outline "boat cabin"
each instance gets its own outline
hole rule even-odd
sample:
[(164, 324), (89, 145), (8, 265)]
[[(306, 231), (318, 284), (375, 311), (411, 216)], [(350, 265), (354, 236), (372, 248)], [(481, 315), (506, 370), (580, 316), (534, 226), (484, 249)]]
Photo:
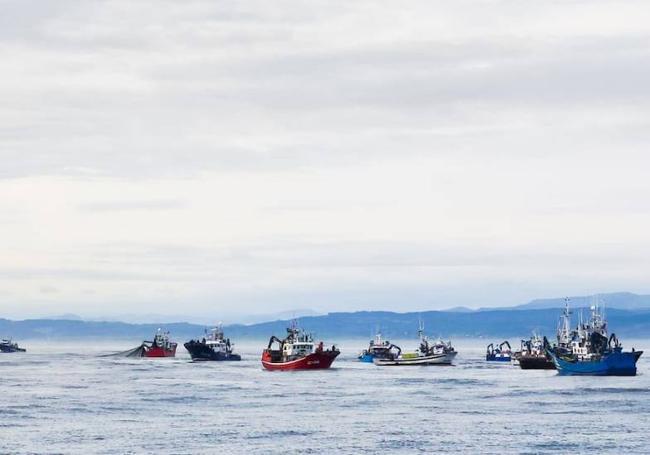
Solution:
[(291, 357), (296, 356), (301, 357), (309, 354), (313, 352), (314, 346), (314, 342), (298, 342), (294, 343), (285, 343), (283, 347), (283, 355), (286, 357)]
[(225, 354), (229, 353), (234, 345), (230, 343), (230, 340), (225, 338), (223, 330), (220, 325), (211, 329), (210, 334), (203, 341), (203, 343), (217, 353), (221, 353)]
[(173, 343), (170, 342), (169, 332), (165, 332), (161, 329), (158, 329), (154, 337), (153, 346), (161, 347), (166, 350), (170, 350)]

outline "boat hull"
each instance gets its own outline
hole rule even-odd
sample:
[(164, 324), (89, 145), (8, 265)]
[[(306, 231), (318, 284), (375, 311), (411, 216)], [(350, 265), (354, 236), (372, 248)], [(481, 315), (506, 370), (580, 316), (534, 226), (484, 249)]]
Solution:
[(376, 359), (393, 359), (395, 355), (377, 354), (369, 353), (365, 352), (367, 353), (363, 353), (358, 356), (358, 360), (361, 362), (369, 363), (373, 363)]
[(555, 365), (553, 361), (544, 356), (522, 356), (518, 358), (518, 362), (521, 369), (527, 370), (532, 369), (541, 369), (554, 370), (556, 369)]
[(369, 363), (373, 363), (375, 357), (373, 354), (369, 354), (365, 353), (367, 354), (361, 354), (358, 358), (358, 359), (360, 362)]
[(557, 370), (560, 375), (586, 375), (609, 376), (636, 376), (636, 364), (643, 351), (636, 351), (634, 352), (615, 352), (608, 354), (596, 361), (573, 361), (560, 357), (555, 354), (551, 354)]
[(142, 357), (151, 358), (158, 358), (175, 357), (175, 355), (177, 346), (174, 342), (169, 349), (165, 349), (162, 347), (157, 346), (147, 347), (143, 348)]
[(261, 361), (264, 368), (268, 370), (288, 371), (293, 370), (306, 370), (325, 369), (329, 368), (333, 362), (340, 353), (339, 351), (325, 351), (312, 353), (304, 357), (289, 361), (273, 361), (271, 354), (268, 350), (264, 350)]
[(513, 359), (512, 358), (511, 356), (504, 356), (490, 355), (486, 355), (486, 361), (493, 362), (509, 362)]
[(17, 347), (14, 347), (0, 346), (0, 353), (9, 353), (22, 352), (26, 352), (26, 349)]
[(384, 359), (375, 359), (374, 361), (375, 365), (382, 366), (414, 366), (421, 365), (419, 366), (438, 365), (451, 365), (453, 360), (457, 354), (457, 352), (452, 352), (450, 353), (408, 358)]
[(208, 346), (202, 343), (190, 342), (184, 344), (185, 349), (189, 352), (193, 361), (241, 361), (241, 355), (232, 353), (228, 354), (220, 352), (216, 352)]

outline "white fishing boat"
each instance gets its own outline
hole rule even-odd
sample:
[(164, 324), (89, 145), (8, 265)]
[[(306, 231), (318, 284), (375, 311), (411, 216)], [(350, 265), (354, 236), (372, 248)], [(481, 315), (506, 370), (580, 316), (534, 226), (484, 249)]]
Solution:
[(432, 343), (428, 337), (424, 335), (424, 327), (421, 321), (420, 322), (418, 333), (420, 340), (420, 346), (415, 352), (405, 352), (390, 358), (378, 358), (374, 359), (375, 365), (384, 366), (424, 365), (451, 365), (457, 354), (450, 341), (446, 342), (439, 339)]

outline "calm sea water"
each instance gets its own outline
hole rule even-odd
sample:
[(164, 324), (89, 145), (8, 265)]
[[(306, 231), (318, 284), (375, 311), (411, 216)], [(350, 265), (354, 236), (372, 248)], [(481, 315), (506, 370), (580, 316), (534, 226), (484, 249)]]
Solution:
[[(650, 449), (650, 355), (642, 356), (636, 378), (559, 377), (554, 371), (524, 371), (509, 365), (486, 364), (482, 359), (484, 342), (456, 342), (459, 353), (455, 367), (382, 367), (356, 362), (355, 355), (367, 342), (349, 341), (340, 344), (343, 352), (330, 371), (270, 372), (262, 370), (258, 357), (264, 342), (242, 343), (237, 346), (245, 359), (238, 363), (192, 363), (181, 345), (177, 359), (129, 359), (101, 358), (98, 354), (130, 347), (122, 343), (116, 346), (94, 345), (89, 350), (79, 344), (24, 344), (31, 350), (26, 354), (0, 354), (0, 453), (124, 454), (131, 453), (187, 454), (290, 453), (553, 453), (648, 453)], [(650, 341), (635, 342), (636, 349), (650, 348)], [(415, 347), (415, 340), (401, 342), (403, 348)]]

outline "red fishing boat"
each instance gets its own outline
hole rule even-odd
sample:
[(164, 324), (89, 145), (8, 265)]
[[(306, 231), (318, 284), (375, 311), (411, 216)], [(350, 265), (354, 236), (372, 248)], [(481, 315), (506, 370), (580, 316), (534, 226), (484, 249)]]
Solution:
[(154, 337), (153, 341), (143, 341), (141, 345), (133, 349), (108, 355), (108, 356), (131, 357), (164, 358), (162, 357), (175, 357), (177, 343), (170, 341), (169, 332), (165, 332), (161, 329), (158, 329)]
[(143, 350), (142, 357), (158, 358), (163, 357), (175, 357), (177, 343), (170, 341), (169, 332), (164, 332), (159, 328), (152, 342), (147, 341), (143, 342), (142, 346)]
[[(261, 361), (264, 368), (271, 370), (292, 370), (315, 369), (325, 369), (329, 368), (340, 352), (334, 345), (329, 349), (325, 349), (322, 340), (317, 346), (313, 341), (312, 335), (301, 330), (299, 330), (294, 322), (287, 330), (287, 337), (282, 340), (274, 336), (270, 338), (268, 346), (263, 352)], [(279, 349), (271, 349), (274, 343), (279, 344)]]

